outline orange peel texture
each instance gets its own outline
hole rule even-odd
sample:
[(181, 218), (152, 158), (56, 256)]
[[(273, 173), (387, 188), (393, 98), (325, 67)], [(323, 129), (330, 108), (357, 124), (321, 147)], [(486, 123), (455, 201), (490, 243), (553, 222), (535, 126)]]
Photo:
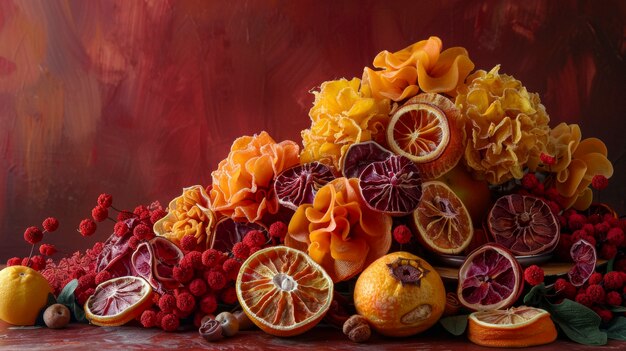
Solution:
[(259, 135), (238, 137), (233, 143), (228, 157), (220, 162), (217, 169), (211, 173), (212, 179), (212, 188), (210, 192), (211, 206), (212, 210), (221, 215), (230, 217), (236, 221), (243, 221), (254, 222), (258, 221), (267, 213), (275, 214), (278, 210), (278, 202), (271, 186), (272, 180), (282, 171), (299, 163), (299, 147), (295, 142), (287, 140), (277, 143), (267, 132), (263, 131)]
[(368, 209), (361, 197), (357, 179), (337, 178), (320, 189), (315, 196), (313, 204), (304, 204), (299, 207), (289, 223), (288, 234), (284, 243), (288, 246), (308, 252), (312, 259), (322, 266), (335, 282), (348, 280), (358, 274), (371, 263), (388, 252), (391, 244), (391, 232), (392, 220), (390, 216)]
[(153, 227), (156, 234), (166, 238), (178, 246), (180, 246), (180, 242), (184, 236), (190, 235), (195, 237), (198, 245), (207, 247), (211, 240), (212, 231), (215, 223), (215, 215), (209, 208), (210, 199), (203, 186), (197, 185), (183, 189), (182, 195), (172, 200), (168, 206), (168, 214), (155, 223)]
[(373, 99), (369, 87), (361, 86), (361, 82), (357, 77), (351, 80), (341, 79), (322, 83), (319, 91), (314, 91), (315, 98), (314, 105), (309, 112), (312, 123), (310, 128), (301, 132), (304, 147), (300, 156), (302, 163), (318, 161), (331, 165), (340, 170), (345, 153), (352, 144), (373, 140), (384, 145), (385, 141), (385, 131), (389, 121), (390, 103), (388, 99)]
[(375, 58), (373, 62), (374, 67), (382, 69), (377, 71), (366, 67), (363, 74), (363, 82), (371, 87), (373, 97), (379, 99), (386, 98), (396, 101), (401, 101), (416, 95), (420, 92), (439, 93), (444, 93), (452, 96), (456, 96), (458, 88), (475, 66), (469, 57), (467, 50), (461, 47), (453, 47), (442, 51), (442, 42), (440, 38), (432, 36), (428, 39), (420, 41), (402, 50), (392, 53), (386, 50), (379, 53)]
[(466, 118), (467, 143), (465, 150), (464, 160), (478, 179), (484, 179), (493, 184), (501, 184), (513, 178), (518, 179), (522, 178), (526, 164), (529, 160), (538, 159), (547, 142), (549, 131), (549, 117), (540, 101), (539, 94), (529, 93), (520, 81), (511, 76), (499, 73), (499, 64), (489, 72), (480, 70), (468, 77), (468, 85), (459, 90), (459, 94), (456, 98), (456, 104)]

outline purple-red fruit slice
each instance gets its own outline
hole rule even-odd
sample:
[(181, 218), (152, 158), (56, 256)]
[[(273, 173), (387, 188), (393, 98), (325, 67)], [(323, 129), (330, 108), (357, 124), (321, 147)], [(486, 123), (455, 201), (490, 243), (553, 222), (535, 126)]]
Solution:
[(488, 217), (488, 227), (496, 243), (503, 245), (516, 255), (533, 255), (550, 252), (556, 247), (560, 235), (559, 222), (552, 212), (550, 208), (543, 200), (530, 196), (514, 194), (499, 198), (492, 207)]
[(331, 168), (319, 162), (313, 162), (295, 166), (281, 172), (276, 178), (274, 185), (274, 189), (280, 204), (290, 209), (295, 210), (303, 203), (312, 203), (316, 193), (323, 186), (335, 178)]
[(416, 165), (410, 160), (403, 156), (393, 155), (382, 161), (372, 163), (363, 170), (359, 177), (359, 184), (362, 196), (367, 206), (373, 210), (396, 216), (407, 215), (411, 213), (418, 207), (422, 194), (422, 182)]
[(357, 143), (350, 146), (344, 157), (342, 164), (342, 173), (345, 178), (358, 178), (362, 171), (373, 162), (383, 161), (394, 154), (374, 141), (366, 141), (368, 142)]
[(576, 287), (582, 286), (590, 277), (593, 273), (596, 266), (597, 256), (595, 247), (585, 240), (581, 239), (572, 245), (570, 252), (571, 257), (575, 263), (568, 273), (569, 281)]
[(97, 258), (95, 271), (100, 272), (106, 270), (110, 272), (113, 278), (132, 275), (135, 273), (130, 260), (133, 250), (129, 244), (129, 240), (133, 235), (132, 227), (134, 227), (135, 221), (139, 221), (135, 218), (131, 218), (123, 222), (130, 228), (124, 235), (118, 236), (114, 233), (110, 235)]
[(252, 230), (260, 230), (268, 237), (267, 232), (267, 228), (257, 223), (239, 222), (234, 221), (229, 217), (225, 217), (216, 224), (215, 230), (210, 243), (210, 248), (223, 252), (231, 252), (233, 247), (236, 243), (241, 242), (247, 233)]
[(156, 237), (148, 242), (144, 242), (139, 245), (131, 257), (131, 262), (137, 276), (144, 278), (157, 292), (162, 294), (167, 290), (176, 288), (180, 284), (173, 278), (173, 268), (183, 258), (183, 254), (177, 246), (165, 238), (160, 237)]
[(460, 302), (468, 309), (477, 311), (508, 308), (519, 298), (523, 285), (523, 279), (522, 268), (512, 253), (501, 245), (495, 244), (485, 244), (472, 252), (466, 259), (459, 271), (457, 294)]

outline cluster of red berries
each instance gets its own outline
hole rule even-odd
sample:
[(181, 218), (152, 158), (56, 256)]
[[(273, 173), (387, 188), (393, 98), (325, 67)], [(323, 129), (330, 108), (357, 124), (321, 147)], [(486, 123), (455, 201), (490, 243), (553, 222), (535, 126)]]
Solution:
[[(104, 243), (98, 242), (91, 249), (87, 249), (83, 254), (79, 251), (74, 252), (71, 256), (65, 257), (57, 261), (50, 259), (47, 260), (46, 268), (40, 272), (47, 279), (55, 295), (59, 294), (63, 287), (73, 279), (78, 279), (87, 274), (95, 272), (95, 269), (98, 256), (104, 247)], [(78, 290), (78, 295), (75, 291), (75, 296), (80, 295), (81, 289), (84, 288), (89, 289), (82, 284)]]
[(39, 247), (39, 251), (40, 255), (33, 256), (33, 252), (36, 244), (40, 243), (43, 239), (45, 233), (50, 233), (56, 231), (59, 226), (59, 221), (53, 217), (49, 217), (44, 220), (42, 224), (43, 230), (36, 226), (32, 226), (27, 228), (24, 233), (24, 240), (28, 243), (32, 245), (30, 255), (27, 257), (22, 258), (18, 257), (13, 257), (7, 260), (7, 266), (21, 265), (29, 267), (37, 271), (40, 271), (46, 268), (46, 260), (44, 256), (53, 256), (57, 251), (56, 247), (51, 244), (41, 244)]
[(241, 241), (234, 244), (230, 252), (223, 252), (213, 249), (199, 250), (196, 239), (193, 235), (188, 235), (182, 238), (180, 245), (185, 255), (173, 269), (173, 276), (182, 286), (161, 295), (156, 295), (153, 307), (143, 312), (138, 319), (145, 328), (158, 327), (166, 331), (175, 331), (187, 319), (192, 319), (195, 326), (199, 327), (203, 318), (216, 312), (219, 304), (232, 305), (237, 303), (235, 281), (243, 261), (255, 252), (265, 247), (270, 246), (284, 238), (287, 232), (287, 226), (282, 222), (276, 222), (271, 225), (267, 234), (259, 230), (249, 230)]
[(564, 205), (564, 198), (559, 193), (555, 187), (547, 187), (538, 179), (534, 173), (526, 173), (521, 180), (521, 188), (516, 192), (521, 195), (534, 196), (544, 201), (549, 207), (554, 215), (557, 216), (562, 212)]

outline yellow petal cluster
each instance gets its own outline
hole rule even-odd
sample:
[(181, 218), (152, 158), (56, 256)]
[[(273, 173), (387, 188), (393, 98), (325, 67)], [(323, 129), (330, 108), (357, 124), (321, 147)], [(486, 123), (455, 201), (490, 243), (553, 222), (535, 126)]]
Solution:
[(335, 282), (347, 280), (359, 273), (376, 259), (386, 254), (391, 244), (391, 232), (392, 220), (390, 216), (376, 211), (370, 210), (365, 204), (361, 197), (358, 179), (337, 178), (324, 186), (317, 192), (313, 204), (304, 204), (299, 207), (289, 223), (288, 234), (285, 241), (286, 245), (305, 251), (318, 263), (322, 266)]
[(154, 224), (153, 228), (156, 234), (165, 237), (180, 247), (180, 242), (184, 236), (189, 235), (194, 236), (201, 247), (207, 248), (211, 240), (212, 231), (215, 223), (215, 215), (209, 208), (209, 197), (204, 188), (200, 185), (184, 188), (182, 195), (172, 200), (168, 206), (168, 214)]
[(210, 192), (211, 206), (212, 210), (221, 215), (227, 216), (237, 221), (255, 222), (260, 220), (265, 213), (276, 213), (278, 209), (278, 202), (270, 184), (280, 172), (299, 163), (299, 147), (295, 142), (287, 140), (277, 144), (267, 132), (263, 131), (258, 135), (240, 137), (234, 141), (228, 157), (220, 162), (217, 169), (211, 173), (212, 179), (212, 188)]
[(528, 164), (531, 170), (539, 170), (554, 173), (557, 191), (565, 198), (564, 203), (565, 208), (573, 207), (578, 210), (586, 210), (592, 202), (593, 194), (589, 186), (594, 176), (601, 175), (610, 178), (613, 173), (613, 167), (607, 156), (608, 151), (604, 143), (596, 138), (588, 138), (581, 141), (582, 135), (578, 125), (562, 123), (551, 130), (547, 144), (545, 153), (556, 158), (556, 162), (552, 165), (543, 165), (536, 161)]
[(372, 140), (384, 144), (386, 127), (389, 123), (390, 101), (386, 99), (373, 99), (369, 87), (361, 86), (359, 78), (354, 78), (349, 81), (345, 79), (324, 82), (321, 86), (319, 91), (313, 92), (315, 99), (314, 104), (309, 113), (312, 123), (310, 128), (302, 131), (303, 149), (300, 158), (302, 163), (318, 161), (332, 165), (340, 171), (343, 157), (351, 144)]
[(404, 100), (416, 95), (420, 91), (432, 93), (445, 93), (452, 96), (456, 96), (458, 87), (462, 84), (467, 76), (474, 68), (474, 63), (470, 60), (467, 50), (461, 47), (452, 47), (442, 52), (442, 42), (440, 38), (432, 36), (428, 39), (420, 41), (402, 50), (392, 53), (386, 50), (379, 53), (373, 61), (374, 66), (383, 70), (378, 71), (365, 67), (363, 75), (364, 85), (369, 85), (375, 98), (386, 98), (396, 101)]
[(524, 168), (529, 160), (537, 159), (545, 148), (550, 130), (548, 125), (549, 117), (540, 101), (538, 94), (528, 92), (521, 82), (513, 77), (505, 74), (499, 74), (499, 64), (489, 72), (480, 70), (468, 77), (468, 85), (459, 90), (459, 94), (456, 99), (456, 104), (467, 119), (466, 127), (467, 141), (464, 158), (466, 163), (478, 178), (486, 179), (490, 184), (500, 184), (513, 178), (520, 179), (523, 175)]

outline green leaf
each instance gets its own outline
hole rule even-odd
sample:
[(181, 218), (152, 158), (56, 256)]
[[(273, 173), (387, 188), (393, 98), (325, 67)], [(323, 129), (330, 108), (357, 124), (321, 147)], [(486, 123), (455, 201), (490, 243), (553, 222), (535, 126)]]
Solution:
[(64, 304), (65, 305), (69, 307), (75, 302), (74, 293), (78, 285), (78, 281), (77, 279), (73, 279), (64, 287), (57, 298), (58, 303)]
[(614, 270), (614, 267), (615, 257), (608, 261), (606, 269), (606, 273), (610, 272)]
[(452, 316), (441, 318), (439, 321), (442, 326), (450, 333), (456, 336), (462, 335), (465, 331), (467, 327), (468, 321), (468, 315), (455, 315), (457, 316)]
[(529, 306), (545, 308), (546, 302), (545, 296), (546, 296), (548, 290), (543, 282), (541, 284), (534, 286), (524, 297), (523, 301), (525, 305)]
[(85, 313), (83, 309), (79, 304), (75, 303), (73, 303), (70, 308), (74, 317), (77, 322), (82, 323), (87, 323), (88, 321), (86, 318)]
[(608, 338), (618, 340), (626, 341), (626, 317), (620, 316), (613, 319), (610, 324), (607, 330), (607, 334)]
[(626, 312), (626, 307), (621, 306), (617, 306), (611, 305), (608, 309), (612, 312), (618, 312), (616, 313), (622, 312)]
[(605, 345), (607, 342), (607, 333), (600, 330), (599, 327), (602, 319), (592, 310), (580, 304), (568, 299), (564, 299), (562, 303), (556, 305), (550, 304), (549, 311), (554, 322), (558, 324), (568, 338), (578, 343), (588, 345)]

